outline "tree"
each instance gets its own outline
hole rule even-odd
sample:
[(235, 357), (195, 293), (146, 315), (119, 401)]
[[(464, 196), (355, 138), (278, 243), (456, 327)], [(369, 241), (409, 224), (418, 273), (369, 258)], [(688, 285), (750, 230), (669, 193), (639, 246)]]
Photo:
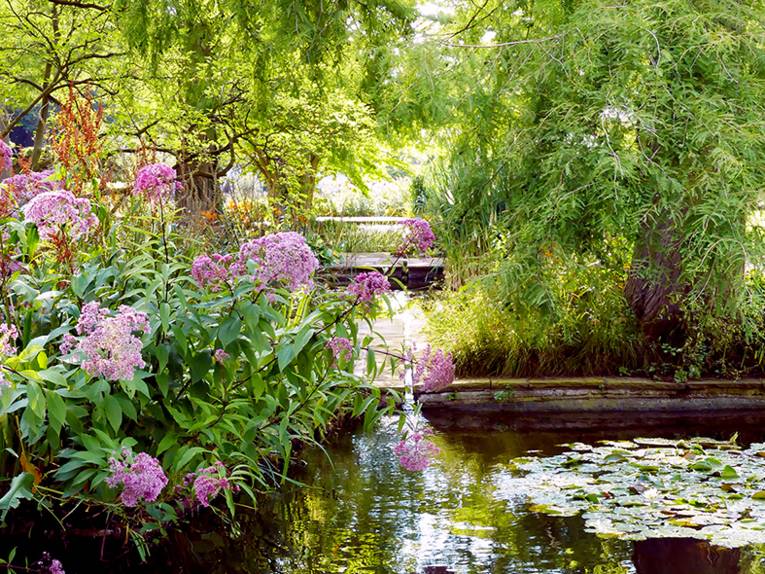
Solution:
[(7, 118), (0, 125), (0, 137), (4, 137), (30, 113), (36, 113), (34, 144), (30, 157), (32, 169), (38, 169), (43, 148), (46, 141), (52, 105), (60, 106), (59, 94), (73, 88), (87, 94), (114, 95), (125, 71), (119, 63), (125, 54), (125, 46), (120, 44), (107, 6), (92, 2), (77, 2), (65, 0), (4, 0), (0, 5), (0, 27), (6, 32), (0, 40), (0, 80), (4, 84)]
[(362, 72), (365, 51), (384, 46), (387, 39), (406, 34), (413, 11), (409, 0), (375, 0), (371, 2), (273, 0), (266, 2), (192, 0), (150, 1), (117, 0), (114, 7), (117, 22), (134, 51), (149, 61), (151, 72), (143, 91), (130, 106), (129, 120), (147, 145), (174, 154), (186, 185), (185, 205), (198, 209), (214, 209), (219, 199), (218, 178), (237, 162), (249, 160), (262, 176), (273, 197), (283, 197), (286, 189), (296, 189), (308, 205), (319, 166), (330, 166), (345, 158), (345, 166), (352, 165), (350, 150), (375, 149), (368, 145), (353, 146), (366, 139), (375, 122), (355, 79)]
[(527, 300), (540, 291), (534, 277), (550, 252), (607, 263), (615, 237), (632, 245), (631, 269), (623, 292), (648, 339), (682, 338), (694, 307), (706, 313), (730, 312), (738, 303), (746, 263), (762, 260), (761, 229), (748, 223), (758, 204), (765, 179), (761, 166), (765, 160), (765, 56), (763, 51), (765, 7), (761, 1), (713, 0), (633, 0), (617, 3), (601, 0), (488, 2), (461, 11), (452, 26), (454, 37), (436, 47), (457, 57), (472, 85), (456, 123), (457, 131), (447, 173), (448, 194), (441, 194), (438, 205), (450, 226), (461, 225), (462, 234), (502, 237), (505, 283)]

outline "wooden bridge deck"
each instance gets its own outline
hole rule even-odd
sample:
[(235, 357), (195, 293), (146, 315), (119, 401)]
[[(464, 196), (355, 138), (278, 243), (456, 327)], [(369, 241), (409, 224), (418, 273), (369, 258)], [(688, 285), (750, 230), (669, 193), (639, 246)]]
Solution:
[(353, 276), (365, 270), (375, 269), (384, 273), (394, 266), (393, 277), (411, 289), (422, 289), (438, 283), (443, 279), (444, 265), (443, 258), (435, 257), (404, 257), (398, 258), (388, 253), (347, 253), (341, 255), (335, 262), (325, 267), (326, 272), (334, 278), (339, 283), (349, 282)]

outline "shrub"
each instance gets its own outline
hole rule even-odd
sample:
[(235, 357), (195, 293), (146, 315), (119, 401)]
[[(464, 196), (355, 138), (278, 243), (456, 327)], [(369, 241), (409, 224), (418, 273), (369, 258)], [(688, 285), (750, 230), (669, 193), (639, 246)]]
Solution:
[[(375, 317), (377, 300), (361, 303), (352, 294), (314, 286), (313, 273), (319, 264), (300, 234), (276, 234), (243, 243), (237, 254), (201, 253), (174, 214), (171, 200), (142, 186), (141, 193), (113, 203), (81, 195), (71, 221), (42, 212), (58, 205), (48, 202), (36, 206), (35, 217), (22, 222), (17, 211), (0, 220), (0, 287), (3, 319), (0, 340), (0, 522), (24, 501), (34, 501), (54, 511), (99, 507), (131, 529), (142, 549), (144, 537), (218, 497), (233, 515), (236, 490), (253, 499), (285, 480), (296, 445), (319, 441), (341, 418), (362, 416), (369, 425), (380, 415), (380, 390), (368, 384), (379, 369), (373, 352), (364, 350), (370, 341), (359, 335), (358, 322)], [(353, 366), (364, 352), (368, 354), (366, 374), (354, 374)], [(344, 355), (339, 361), (331, 342), (343, 339)], [(88, 226), (79, 225), (82, 213), (88, 215)]]

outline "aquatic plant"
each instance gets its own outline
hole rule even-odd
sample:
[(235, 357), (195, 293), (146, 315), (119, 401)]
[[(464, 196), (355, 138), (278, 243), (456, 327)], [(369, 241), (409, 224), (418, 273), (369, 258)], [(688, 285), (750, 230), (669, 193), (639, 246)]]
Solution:
[(533, 511), (560, 516), (582, 515), (588, 530), (601, 536), (637, 540), (652, 538), (693, 538), (707, 540), (716, 545), (732, 548), (765, 543), (765, 444), (753, 444), (745, 450), (733, 442), (702, 438), (679, 440), (637, 438), (631, 441), (603, 441), (597, 446), (577, 443), (564, 445), (570, 449), (556, 456), (516, 458), (510, 463), (520, 476), (504, 479), (497, 485), (499, 498), (528, 497)]

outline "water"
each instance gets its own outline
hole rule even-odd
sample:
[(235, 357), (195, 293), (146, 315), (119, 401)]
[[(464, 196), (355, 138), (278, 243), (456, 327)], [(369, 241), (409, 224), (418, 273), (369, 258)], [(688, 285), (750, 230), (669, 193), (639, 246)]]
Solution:
[[(469, 574), (485, 573), (678, 574), (752, 574), (765, 571), (765, 559), (758, 548), (727, 552), (692, 540), (647, 541), (635, 544), (588, 534), (581, 519), (552, 517), (529, 512), (523, 499), (502, 500), (495, 487), (508, 472), (506, 461), (530, 451), (554, 454), (562, 442), (658, 436), (673, 438), (700, 435), (726, 439), (738, 431), (742, 443), (763, 439), (765, 416), (761, 413), (739, 413), (729, 417), (677, 415), (651, 420), (642, 415), (631, 417), (546, 417), (542, 420), (504, 419), (494, 415), (469, 416), (431, 415), (441, 453), (431, 468), (417, 475), (401, 469), (390, 452), (397, 436), (390, 420), (374, 433), (346, 435), (330, 447), (331, 461), (319, 450), (306, 453), (307, 465), (302, 477), (308, 488), (289, 488), (270, 499), (258, 512), (244, 519), (239, 539), (210, 554), (204, 571), (300, 574), (336, 573)], [(187, 542), (199, 553), (198, 541)]]
[(644, 414), (597, 416), (544, 416), (503, 418), (493, 413), (428, 413), (441, 454), (424, 473), (410, 473), (400, 468), (390, 449), (398, 438), (390, 420), (373, 433), (345, 433), (326, 448), (331, 460), (319, 448), (302, 453), (304, 467), (295, 474), (306, 486), (289, 486), (263, 500), (257, 511), (241, 512), (230, 536), (215, 522), (197, 516), (185, 531), (170, 531), (170, 539), (154, 550), (149, 565), (137, 565), (125, 560), (130, 546), (115, 541), (106, 546), (104, 563), (97, 559), (104, 550), (100, 539), (81, 540), (78, 544), (54, 545), (49, 537), (36, 548), (25, 548), (44, 534), (38, 528), (20, 548), (33, 557), (46, 548), (62, 560), (68, 574), (91, 572), (134, 572), (228, 574), (500, 574), (765, 574), (765, 548), (726, 551), (692, 540), (654, 540), (636, 543), (600, 538), (586, 532), (581, 518), (563, 518), (531, 513), (522, 497), (501, 497), (497, 485), (508, 475), (507, 460), (530, 451), (547, 454), (560, 452), (560, 443), (651, 436), (673, 438), (703, 436), (728, 440), (736, 431), (742, 444), (765, 439), (765, 412), (698, 416), (687, 414), (647, 418)]

